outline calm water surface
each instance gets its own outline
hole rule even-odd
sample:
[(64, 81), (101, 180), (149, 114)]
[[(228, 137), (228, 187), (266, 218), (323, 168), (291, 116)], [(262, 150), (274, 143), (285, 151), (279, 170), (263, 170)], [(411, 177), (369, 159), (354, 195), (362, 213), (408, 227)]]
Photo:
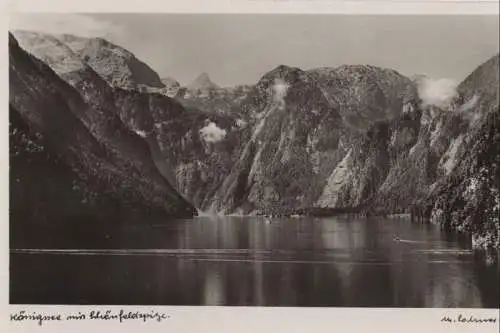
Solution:
[[(34, 230), (11, 243), (10, 268), (10, 303), (49, 304), (88, 304), (273, 306), (430, 307), (477, 307), (498, 308), (498, 264), (487, 265), (481, 255), (470, 250), (469, 244), (442, 232), (434, 226), (413, 224), (407, 219), (318, 218), (276, 219), (269, 221), (259, 217), (239, 217), (207, 218), (202, 217), (188, 220), (116, 227), (78, 223), (69, 224), (61, 228)], [(402, 241), (392, 240), (396, 234)]]

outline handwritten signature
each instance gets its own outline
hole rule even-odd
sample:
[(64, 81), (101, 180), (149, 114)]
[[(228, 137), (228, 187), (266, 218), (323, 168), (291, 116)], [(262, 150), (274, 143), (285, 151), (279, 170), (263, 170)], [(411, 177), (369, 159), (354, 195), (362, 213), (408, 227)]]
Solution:
[(467, 316), (460, 314), (458, 316), (454, 317), (446, 316), (446, 315), (441, 318), (441, 322), (450, 323), (454, 323), (475, 324), (480, 324), (495, 323), (499, 320), (498, 319), (494, 317), (490, 317), (480, 318), (470, 315), (471, 316)]

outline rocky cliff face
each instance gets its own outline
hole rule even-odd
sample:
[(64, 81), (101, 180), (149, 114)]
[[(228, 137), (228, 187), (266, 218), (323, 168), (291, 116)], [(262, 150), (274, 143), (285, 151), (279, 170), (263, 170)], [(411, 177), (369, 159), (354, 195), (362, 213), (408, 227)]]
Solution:
[(321, 68), (308, 71), (309, 75), (319, 83), (325, 96), (331, 104), (337, 107), (346, 126), (356, 131), (364, 131), (375, 122), (393, 119), (401, 114), (404, 103), (414, 99), (416, 88), (409, 79), (392, 70), (366, 65), (346, 65), (336, 68)]
[[(202, 207), (204, 201), (209, 201), (213, 192), (228, 173), (238, 155), (241, 138), (241, 133), (244, 128), (239, 125), (236, 118), (194, 109), (186, 109), (179, 103), (162, 95), (120, 91), (116, 93), (116, 100), (123, 118), (133, 124), (141, 124), (138, 130), (151, 146), (157, 165), (163, 164), (165, 170), (173, 170), (167, 177), (185, 197), (197, 207)], [(142, 121), (147, 114), (147, 119)]]
[[(322, 206), (345, 207), (359, 204), (376, 190), (376, 185), (383, 180), (387, 171), (383, 166), (388, 158), (385, 149), (388, 132), (387, 124), (379, 124), (381, 120), (393, 119), (402, 110), (405, 99), (411, 100), (411, 81), (391, 71), (354, 66), (350, 69), (352, 78), (347, 67), (338, 72), (353, 83), (338, 87), (338, 92), (325, 90), (331, 85), (325, 77), (333, 77), (337, 74), (323, 70), (308, 72), (285, 66), (280, 66), (265, 75), (247, 94), (240, 107), (240, 113), (248, 119), (252, 132), (235, 166), (212, 202), (210, 209), (217, 211), (251, 213), (278, 213), (303, 207)], [(351, 120), (351, 111), (356, 109), (357, 117), (362, 117), (364, 121), (356, 122)], [(374, 72), (366, 78), (354, 79), (366, 70)], [(397, 77), (395, 84), (389, 75)], [(340, 188), (345, 192), (338, 197)], [(398, 89), (389, 84), (398, 85)]]
[[(51, 153), (56, 155), (83, 181), (98, 186), (98, 191), (117, 199), (125, 211), (140, 211), (144, 213), (157, 213), (161, 215), (192, 216), (193, 208), (174, 190), (155, 165), (147, 145), (141, 137), (126, 127), (112, 108), (106, 108), (112, 103), (99, 98), (99, 94), (105, 94), (106, 86), (89, 86), (90, 82), (99, 84), (89, 79), (97, 75), (90, 69), (77, 62), (69, 53), (56, 53), (56, 57), (46, 60), (49, 64), (54, 58), (60, 59), (65, 66), (60, 67), (53, 65), (71, 85), (65, 82), (50, 68), (43, 62), (25, 52), (18, 44), (14, 37), (9, 35), (9, 46), (10, 105), (28, 125), (32, 134), (44, 136), (44, 144)], [(77, 89), (88, 91), (88, 95), (82, 96)], [(95, 97), (94, 103), (87, 102)]]
[(473, 244), (478, 247), (499, 247), (499, 232), (500, 226), (499, 219), (500, 201), (499, 188), (500, 180), (499, 175), (500, 155), (498, 150), (500, 145), (499, 74), (499, 56), (497, 55), (480, 66), (463, 81), (458, 88), (462, 105), (455, 110), (462, 120), (462, 126), (465, 130), (450, 145), (448, 151), (452, 150), (454, 157), (453, 167), (449, 168), (444, 176), (437, 181), (424, 201), (430, 208), (430, 217), (432, 222), (439, 224), (448, 229), (470, 232), (473, 236)]
[[(361, 201), (347, 202), (348, 206), (359, 204), (364, 211), (381, 214), (407, 212), (417, 209), (419, 215), (450, 230), (466, 231), (472, 233), (475, 245), (481, 247), (498, 247), (498, 203), (500, 199), (498, 193), (498, 149), (498, 112), (499, 99), (498, 56), (495, 56), (477, 69), (459, 85), (456, 96), (447, 107), (427, 105), (421, 102), (406, 104), (400, 117), (379, 124), (374, 129), (383, 127), (384, 131), (360, 145), (361, 152), (373, 152), (373, 146), (378, 146), (377, 153), (383, 158), (376, 163), (350, 160), (350, 176), (341, 185), (334, 181), (327, 186), (328, 201), (319, 201), (329, 207), (346, 205), (345, 197), (351, 198), (352, 188), (360, 190), (357, 179), (363, 179), (364, 172), (359, 173), (360, 166), (367, 165), (378, 170), (378, 174), (366, 178), (376, 185), (372, 189), (372, 194)], [(338, 169), (330, 179), (340, 179)]]

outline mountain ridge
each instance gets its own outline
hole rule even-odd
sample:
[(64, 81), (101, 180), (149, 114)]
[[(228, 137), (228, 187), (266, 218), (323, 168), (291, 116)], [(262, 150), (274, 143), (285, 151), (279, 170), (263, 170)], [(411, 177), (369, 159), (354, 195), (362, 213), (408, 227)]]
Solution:
[[(208, 75), (200, 75), (204, 91), (194, 92), (170, 79), (173, 100), (166, 96), (164, 88), (138, 87), (133, 89), (107, 88), (107, 83), (84, 62), (79, 66), (64, 45), (49, 38), (32, 51), (44, 58), (42, 45), (51, 43), (58, 52), (45, 57), (45, 61), (58, 70), (61, 77), (72, 84), (92, 108), (101, 112), (86, 120), (89, 127), (99, 119), (99, 114), (109, 112), (117, 115), (127, 128), (147, 142), (156, 167), (171, 184), (201, 211), (217, 214), (265, 214), (278, 215), (313, 209), (357, 211), (364, 214), (414, 213), (448, 229), (472, 233), (475, 247), (498, 247), (498, 220), (492, 218), (497, 211), (498, 193), (495, 175), (498, 162), (492, 151), (497, 143), (498, 85), (498, 54), (482, 64), (460, 83), (446, 105), (435, 105), (424, 100), (418, 81), (404, 76), (394, 70), (368, 65), (345, 65), (334, 68), (319, 68), (306, 70), (281, 64), (267, 72), (253, 85), (231, 88), (205, 88), (212, 84)], [(60, 69), (69, 63), (71, 71)]]

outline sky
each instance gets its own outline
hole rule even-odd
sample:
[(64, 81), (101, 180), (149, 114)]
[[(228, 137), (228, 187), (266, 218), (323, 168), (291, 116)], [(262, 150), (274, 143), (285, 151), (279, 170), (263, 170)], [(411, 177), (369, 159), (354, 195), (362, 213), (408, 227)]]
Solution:
[(331, 15), (252, 14), (18, 14), (11, 17), (10, 28), (53, 33), (67, 33), (87, 37), (103, 37), (129, 50), (155, 70), (162, 77), (171, 76), (183, 84), (188, 84), (205, 71), (215, 83), (224, 86), (256, 83), (263, 74), (282, 64), (307, 69), (319, 67), (335, 67), (346, 64), (367, 64), (394, 69), (405, 75), (425, 75), (437, 79), (443, 78), (461, 81), (480, 64), (499, 52), (499, 16), (424, 15), (418, 16), (392, 15), (388, 16), (364, 15)]

